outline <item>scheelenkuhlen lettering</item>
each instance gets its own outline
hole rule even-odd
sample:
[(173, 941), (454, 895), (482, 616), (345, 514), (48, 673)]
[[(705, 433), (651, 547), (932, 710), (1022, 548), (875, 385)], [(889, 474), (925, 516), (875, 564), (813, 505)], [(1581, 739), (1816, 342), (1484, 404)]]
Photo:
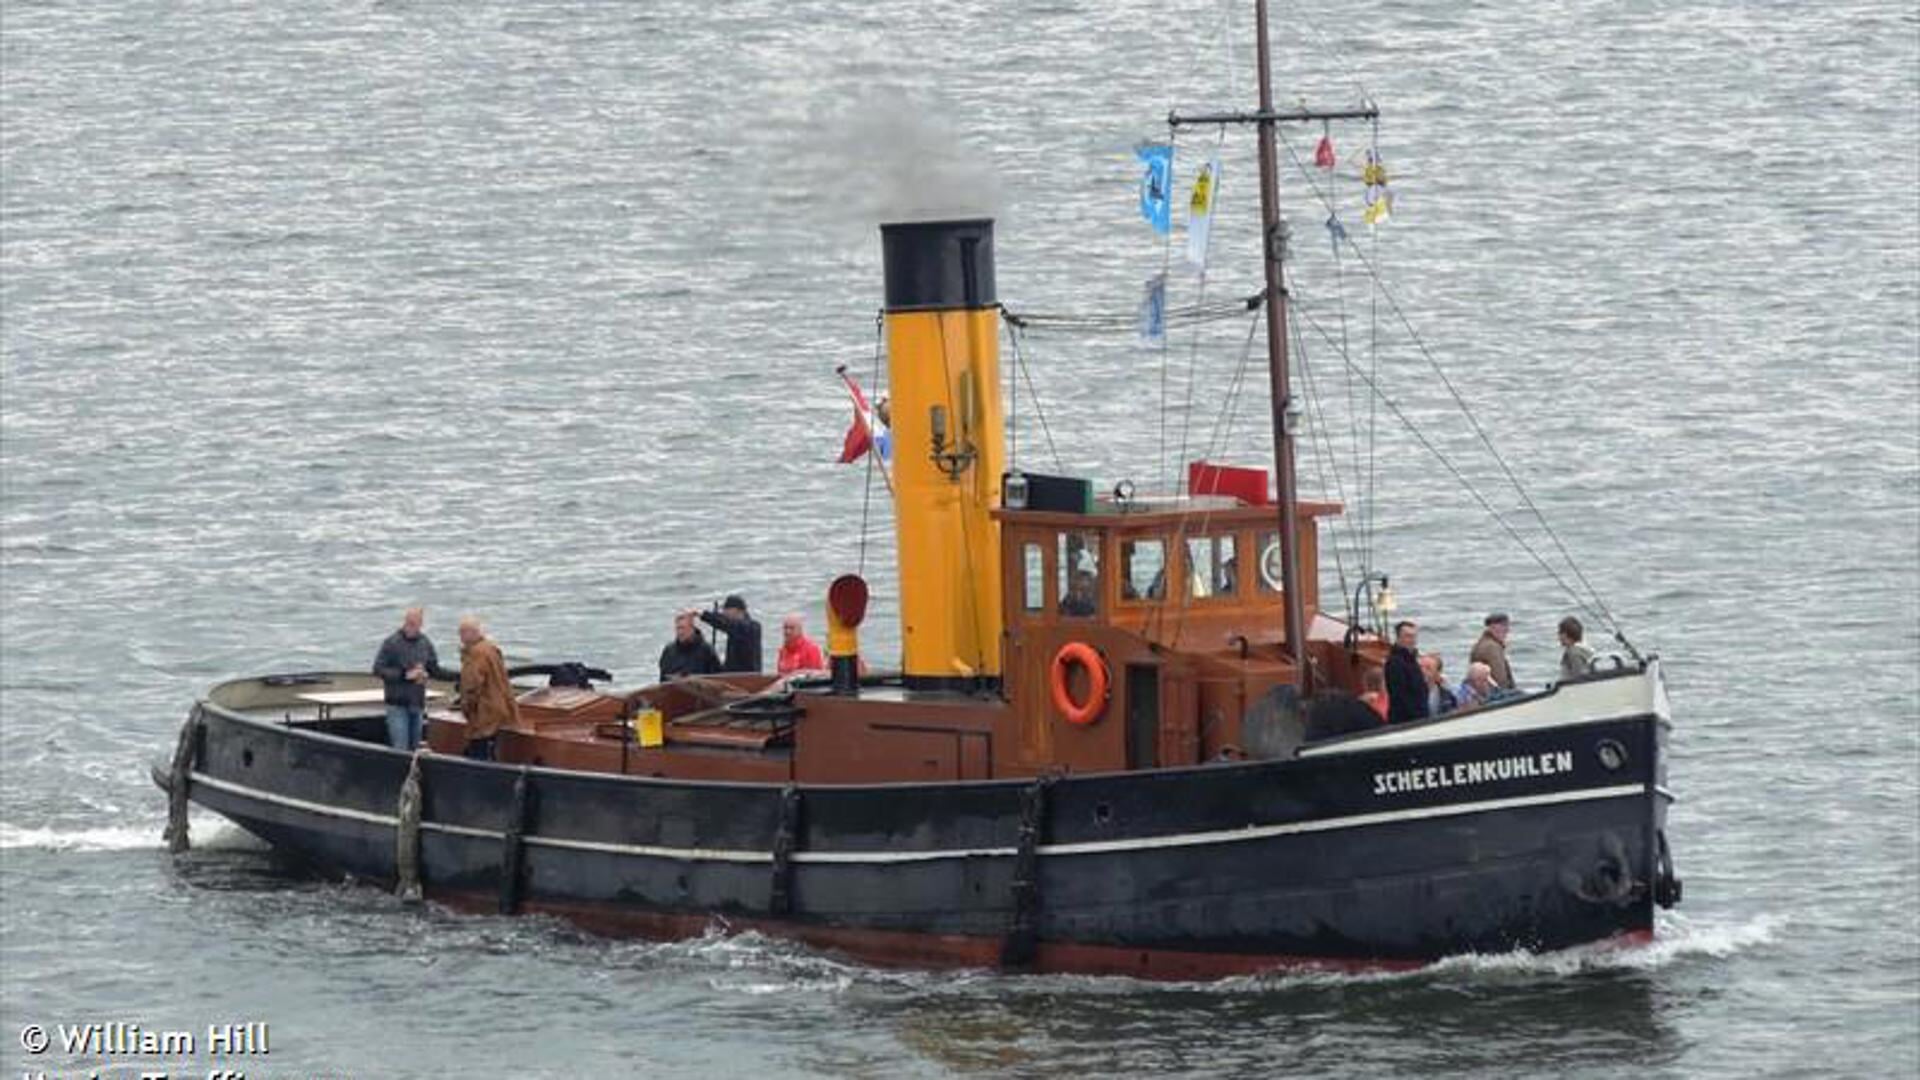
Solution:
[(1528, 755), (1373, 773), (1373, 794), (1378, 795), (1430, 790), (1552, 775), (1573, 772), (1573, 753), (1569, 751), (1555, 751)]

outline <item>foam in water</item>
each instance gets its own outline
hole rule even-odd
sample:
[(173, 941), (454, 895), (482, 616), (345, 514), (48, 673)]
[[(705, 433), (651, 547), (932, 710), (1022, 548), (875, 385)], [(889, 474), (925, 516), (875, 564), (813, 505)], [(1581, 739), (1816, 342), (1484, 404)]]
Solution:
[[(1696, 921), (1675, 913), (1660, 913), (1654, 941), (1645, 945), (1597, 944), (1546, 953), (1514, 952), (1455, 956), (1415, 970), (1386, 972), (1286, 971), (1200, 982), (1145, 981), (1123, 976), (1038, 975), (1011, 976), (987, 970), (942, 972), (939, 982), (950, 990), (985, 983), (1002, 988), (1014, 981), (1040, 988), (1072, 986), (1077, 993), (1137, 993), (1156, 989), (1229, 993), (1376, 983), (1467, 982), (1501, 983), (1515, 980), (1558, 979), (1608, 971), (1654, 971), (1694, 959), (1722, 959), (1775, 941), (1787, 919), (1768, 913), (1734, 923)], [(858, 984), (885, 983), (927, 988), (926, 973), (867, 968), (755, 933), (728, 934), (716, 926), (701, 938), (646, 946), (651, 958), (671, 958), (757, 976), (752, 978), (717, 976), (707, 981), (715, 991), (761, 995), (782, 991), (843, 992)]]
[[(23, 827), (0, 822), (0, 850), (32, 849), (54, 852), (103, 852), (163, 849), (165, 845), (163, 835), (166, 822), (162, 819), (151, 819), (128, 824), (79, 828)], [(194, 816), (188, 820), (195, 847), (221, 848), (235, 845), (235, 841), (245, 835), (243, 831), (218, 818)]]
[(1742, 922), (1726, 925), (1696, 921), (1677, 913), (1662, 913), (1658, 918), (1654, 941), (1644, 945), (1597, 944), (1546, 953), (1515, 952), (1451, 957), (1412, 975), (1471, 973), (1517, 973), (1534, 975), (1566, 976), (1597, 971), (1624, 970), (1655, 970), (1695, 957), (1719, 959), (1774, 941), (1786, 918), (1765, 913)]

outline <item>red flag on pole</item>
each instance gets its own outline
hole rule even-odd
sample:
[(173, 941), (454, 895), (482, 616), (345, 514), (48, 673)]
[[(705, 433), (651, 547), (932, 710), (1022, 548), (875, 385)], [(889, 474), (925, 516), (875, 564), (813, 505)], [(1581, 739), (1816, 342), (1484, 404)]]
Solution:
[(873, 418), (872, 411), (863, 392), (857, 382), (843, 366), (836, 370), (845, 383), (852, 398), (853, 410), (852, 422), (843, 439), (843, 446), (837, 463), (853, 463), (873, 449)]
[(1314, 158), (1314, 163), (1316, 167), (1324, 169), (1333, 169), (1336, 163), (1334, 147), (1329, 135), (1323, 135), (1316, 148)]

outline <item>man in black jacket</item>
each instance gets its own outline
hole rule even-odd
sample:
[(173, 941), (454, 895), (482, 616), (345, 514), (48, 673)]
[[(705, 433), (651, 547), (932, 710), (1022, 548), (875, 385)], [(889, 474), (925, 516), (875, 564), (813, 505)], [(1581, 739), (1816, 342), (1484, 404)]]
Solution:
[(684, 676), (710, 674), (721, 670), (720, 661), (711, 646), (698, 631), (695, 622), (695, 612), (683, 611), (675, 616), (675, 636), (662, 651), (659, 664), (661, 682)]
[(726, 597), (719, 611), (706, 611), (699, 613), (700, 620), (727, 635), (727, 643), (722, 671), (760, 673), (762, 668), (761, 625), (749, 615), (745, 600), (737, 594)]
[(1402, 723), (1428, 718), (1427, 683), (1420, 667), (1417, 646), (1417, 624), (1411, 621), (1401, 621), (1394, 625), (1395, 641), (1385, 665), (1385, 675), (1389, 700), (1389, 723)]
[(441, 668), (433, 644), (423, 633), (424, 613), (423, 608), (415, 607), (406, 611), (400, 628), (384, 640), (377, 653), (371, 670), (383, 680), (383, 695), (390, 746), (409, 751), (416, 749), (420, 743), (428, 678), (458, 680), (459, 671)]

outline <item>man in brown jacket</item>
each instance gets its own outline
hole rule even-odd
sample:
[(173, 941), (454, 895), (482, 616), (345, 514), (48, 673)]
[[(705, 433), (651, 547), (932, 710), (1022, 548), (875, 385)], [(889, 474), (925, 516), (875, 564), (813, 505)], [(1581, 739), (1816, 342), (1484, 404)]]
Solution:
[(1515, 681), (1507, 658), (1506, 643), (1510, 628), (1510, 621), (1507, 614), (1497, 612), (1486, 616), (1483, 633), (1471, 649), (1470, 662), (1487, 663), (1494, 684), (1508, 690), (1515, 689)]
[(466, 615), (459, 623), (462, 659), (459, 684), (461, 710), (466, 720), (467, 736), (466, 757), (481, 760), (494, 760), (497, 733), (503, 727), (518, 728), (519, 718), (515, 697), (500, 649), (486, 636), (479, 619)]

